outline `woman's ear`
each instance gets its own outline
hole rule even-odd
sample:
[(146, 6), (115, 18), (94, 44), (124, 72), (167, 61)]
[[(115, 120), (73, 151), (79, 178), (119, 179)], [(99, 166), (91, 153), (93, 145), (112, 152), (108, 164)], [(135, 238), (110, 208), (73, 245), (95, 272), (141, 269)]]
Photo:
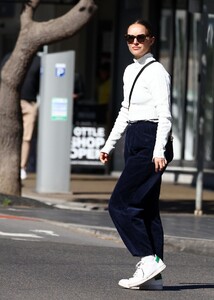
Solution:
[(150, 45), (152, 46), (153, 45), (155, 41), (155, 37), (154, 36), (150, 38)]

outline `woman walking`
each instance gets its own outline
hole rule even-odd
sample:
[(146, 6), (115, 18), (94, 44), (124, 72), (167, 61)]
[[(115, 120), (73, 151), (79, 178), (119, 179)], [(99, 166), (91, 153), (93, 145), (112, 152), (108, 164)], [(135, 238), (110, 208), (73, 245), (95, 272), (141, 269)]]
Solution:
[(166, 147), (170, 134), (171, 129), (170, 94), (170, 77), (162, 65), (156, 61), (151, 53), (151, 48), (155, 41), (150, 24), (143, 20), (138, 20), (129, 26), (125, 37), (129, 50), (134, 57), (134, 62), (126, 67), (123, 78), (124, 86), (124, 96), (119, 113), (111, 132), (105, 144), (100, 153), (100, 161), (107, 164), (111, 152), (126, 130), (125, 148), (124, 152), (125, 166), (112, 194), (109, 204), (109, 213), (124, 243), (132, 255), (140, 258), (133, 276), (128, 279), (121, 279), (118, 284), (125, 288), (134, 289), (138, 288), (145, 289), (162, 289), (162, 282), (161, 273), (166, 267), (163, 261), (163, 231), (159, 211), (159, 199), (162, 175), (167, 165), (172, 159), (172, 151), (166, 151)]

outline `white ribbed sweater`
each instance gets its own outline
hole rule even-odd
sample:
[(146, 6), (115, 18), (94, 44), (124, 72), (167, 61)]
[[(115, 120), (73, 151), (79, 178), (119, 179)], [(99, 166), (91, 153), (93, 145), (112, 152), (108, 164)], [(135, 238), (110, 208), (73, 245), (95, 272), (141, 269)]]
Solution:
[(123, 78), (124, 87), (123, 85), (124, 96), (119, 113), (111, 132), (104, 146), (101, 150), (101, 152), (109, 153), (114, 149), (117, 142), (124, 133), (129, 121), (149, 120), (151, 121), (158, 122), (158, 125), (156, 137), (156, 141), (153, 153), (153, 157), (164, 157), (165, 146), (172, 126), (172, 120), (170, 106), (170, 76), (164, 68), (158, 61), (146, 67), (137, 80), (132, 95), (129, 107), (129, 96), (132, 85), (135, 78), (138, 73), (143, 66), (154, 59), (151, 53), (149, 53), (137, 60), (135, 58), (133, 63), (126, 67)]

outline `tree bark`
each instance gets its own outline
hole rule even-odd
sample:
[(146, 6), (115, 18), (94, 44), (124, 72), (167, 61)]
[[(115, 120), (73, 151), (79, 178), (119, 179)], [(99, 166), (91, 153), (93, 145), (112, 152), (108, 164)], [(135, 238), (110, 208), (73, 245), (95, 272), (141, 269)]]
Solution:
[(96, 10), (96, 6), (93, 0), (81, 0), (69, 11), (64, 15), (58, 18), (50, 20), (46, 22), (35, 22), (33, 19), (35, 10), (38, 6), (41, 0), (28, 0), (24, 6), (20, 19), (21, 25), (19, 35), (14, 49), (9, 59), (5, 64), (1, 73), (0, 98), (0, 193), (5, 194), (21, 196), (20, 166), (22, 135), (22, 118), (20, 104), (20, 96), (19, 92), (26, 73), (33, 57), (37, 51), (41, 46), (53, 43), (72, 36), (86, 24)]

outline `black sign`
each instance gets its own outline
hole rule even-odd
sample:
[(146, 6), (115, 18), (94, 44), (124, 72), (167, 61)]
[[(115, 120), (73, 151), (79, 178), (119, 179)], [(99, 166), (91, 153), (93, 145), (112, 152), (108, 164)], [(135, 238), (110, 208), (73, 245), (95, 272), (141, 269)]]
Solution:
[(103, 165), (100, 161), (99, 159), (100, 149), (104, 146), (105, 142), (105, 127), (99, 126), (76, 126), (73, 128), (73, 132), (71, 144), (71, 152), (70, 157), (72, 166), (73, 165), (90, 165), (99, 166)]

